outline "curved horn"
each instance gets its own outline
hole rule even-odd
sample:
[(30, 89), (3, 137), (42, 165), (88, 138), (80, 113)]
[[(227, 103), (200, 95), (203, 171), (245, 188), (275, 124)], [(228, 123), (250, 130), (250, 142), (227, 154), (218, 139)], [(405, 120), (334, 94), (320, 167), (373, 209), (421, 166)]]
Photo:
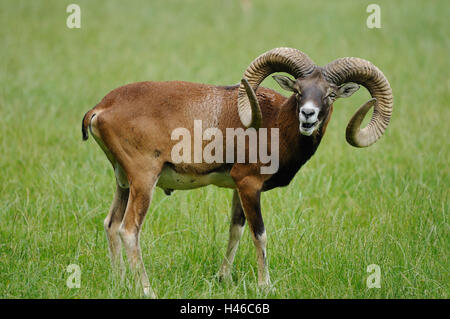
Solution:
[[(347, 127), (346, 138), (348, 143), (356, 147), (366, 147), (376, 142), (383, 134), (389, 123), (392, 114), (393, 104), (393, 99), (392, 90), (387, 79), (381, 71), (374, 65), (370, 62), (359, 58), (348, 57), (335, 60), (324, 67), (324, 75), (327, 80), (337, 85), (349, 82), (355, 82), (362, 85), (367, 88), (373, 98), (366, 103), (354, 114)], [(371, 120), (367, 126), (361, 129), (360, 126), (365, 115), (373, 105), (374, 109)]]
[(256, 98), (255, 92), (262, 81), (271, 74), (277, 72), (285, 72), (290, 74), (296, 78), (302, 77), (313, 72), (316, 67), (312, 60), (305, 54), (297, 49), (289, 48), (275, 48), (257, 57), (249, 66), (245, 72), (238, 91), (238, 109), (240, 120), (245, 127), (253, 127), (258, 128), (261, 124), (261, 112), (259, 104)]

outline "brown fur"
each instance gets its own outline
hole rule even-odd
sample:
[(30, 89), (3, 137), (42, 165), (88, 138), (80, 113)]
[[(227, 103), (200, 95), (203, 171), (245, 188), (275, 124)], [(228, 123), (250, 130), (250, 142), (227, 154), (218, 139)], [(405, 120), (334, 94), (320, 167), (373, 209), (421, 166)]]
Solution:
[[(175, 128), (184, 127), (193, 132), (193, 120), (203, 120), (203, 129), (210, 127), (218, 127), (223, 133), (228, 128), (242, 127), (237, 110), (237, 98), (238, 86), (215, 86), (175, 81), (173, 82), (144, 82), (129, 84), (118, 88), (109, 93), (102, 101), (84, 116), (82, 124), (83, 139), (87, 139), (88, 126), (115, 169), (124, 173), (129, 184), (129, 193), (118, 187), (117, 195), (104, 225), (108, 234), (113, 262), (117, 261), (118, 247), (118, 234), (122, 239), (130, 262), (144, 288), (152, 294), (142, 261), (139, 245), (139, 232), (151, 200), (151, 195), (162, 169), (167, 166), (177, 172), (198, 176), (217, 171), (229, 172), (234, 182), (240, 201), (240, 205), (235, 204), (234, 211), (243, 210), (258, 252), (259, 284), (269, 284), (265, 247), (266, 243), (264, 226), (260, 206), (260, 193), (271, 188), (288, 185), (300, 168), (315, 152), (322, 138), (331, 115), (332, 105), (324, 107), (322, 114), (323, 122), (321, 126), (312, 136), (307, 137), (299, 134), (298, 103), (295, 95), (287, 98), (272, 90), (260, 87), (256, 92), (263, 116), (262, 128), (279, 128), (279, 154), (280, 164), (278, 172), (272, 175), (260, 175), (261, 163), (222, 163), (189, 163), (175, 164), (171, 162), (171, 149), (178, 141), (171, 140), (171, 133)], [(300, 83), (297, 79), (298, 85), (314, 88), (307, 91), (317, 95), (323, 94), (322, 81), (316, 75)], [(244, 224), (241, 218), (233, 218), (234, 223)], [(226, 144), (224, 144), (224, 158), (226, 153)]]

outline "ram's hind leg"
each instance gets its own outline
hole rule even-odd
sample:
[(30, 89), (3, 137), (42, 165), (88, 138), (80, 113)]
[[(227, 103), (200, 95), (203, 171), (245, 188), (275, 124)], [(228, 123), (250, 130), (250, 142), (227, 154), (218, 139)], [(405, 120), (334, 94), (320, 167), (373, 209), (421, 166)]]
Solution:
[(242, 235), (244, 229), (245, 221), (245, 216), (240, 201), (239, 196), (236, 189), (233, 194), (232, 204), (231, 221), (229, 232), (229, 240), (227, 250), (221, 267), (218, 275), (220, 280), (231, 279), (231, 268), (233, 263), (240, 239)]
[(128, 200), (129, 192), (129, 188), (121, 188), (117, 183), (115, 196), (108, 214), (104, 221), (104, 226), (108, 241), (110, 256), (113, 269), (113, 273), (118, 270), (120, 271), (121, 280), (124, 278), (125, 270), (124, 264), (122, 256), (122, 249), (121, 240), (119, 234), (119, 226), (121, 225), (127, 204)]
[(113, 272), (120, 271), (121, 280), (123, 279), (125, 274), (125, 268), (122, 256), (122, 249), (121, 240), (119, 234), (119, 230), (127, 205), (129, 194), (128, 181), (125, 173), (110, 150), (105, 144), (97, 127), (98, 115), (94, 114), (92, 117), (89, 127), (92, 135), (97, 143), (104, 152), (111, 164), (114, 170), (116, 178), (116, 192), (108, 214), (104, 221), (104, 226), (108, 241), (108, 243)]
[(153, 298), (157, 298), (151, 287), (142, 258), (139, 240), (139, 236), (143, 221), (149, 207), (151, 200), (152, 194), (156, 185), (161, 168), (153, 166), (151, 169), (142, 169), (131, 170), (127, 172), (130, 180), (130, 190), (128, 203), (122, 223), (119, 229), (119, 232), (123, 242), (131, 269), (139, 283), (141, 284), (145, 295)]

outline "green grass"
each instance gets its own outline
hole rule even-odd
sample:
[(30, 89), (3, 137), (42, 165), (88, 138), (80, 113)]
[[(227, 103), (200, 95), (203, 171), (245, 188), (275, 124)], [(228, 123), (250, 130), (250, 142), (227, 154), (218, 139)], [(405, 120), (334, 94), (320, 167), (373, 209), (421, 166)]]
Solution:
[[(83, 115), (111, 90), (126, 83), (147, 80), (182, 80), (223, 85), (237, 83), (249, 62), (264, 51), (279, 46), (291, 46), (304, 51), (320, 65), (342, 56), (356, 56), (370, 60), (384, 71), (392, 86), (395, 99), (393, 118), (385, 136), (371, 148), (357, 150), (345, 143), (345, 125), (356, 108), (368, 99), (368, 93), (362, 89), (349, 99), (338, 101), (326, 135), (318, 151), (287, 188), (273, 190), (262, 196), (263, 213), (268, 235), (268, 254), (271, 277), (277, 290), (270, 292), (257, 290), (256, 255), (248, 230), (244, 233), (235, 262), (232, 283), (219, 283), (214, 276), (225, 253), (232, 191), (211, 187), (190, 191), (176, 191), (170, 198), (157, 189), (140, 238), (144, 260), (153, 287), (162, 298), (449, 298), (449, 125), (449, 91), (450, 6), (448, 1), (376, 1), (382, 8), (382, 29), (366, 29), (366, 6), (374, 1), (255, 1), (252, 10), (243, 13), (238, 1), (76, 1), (82, 8), (82, 29), (72, 31), (65, 26), (67, 1), (18, 1), (0, 0), (0, 7), (0, 270), (0, 298), (81, 298), (142, 297), (131, 285), (131, 275), (123, 287), (112, 281), (103, 222), (114, 193), (114, 176), (107, 159), (91, 138), (86, 144), (81, 142), (80, 123)], [(82, 270), (81, 289), (68, 289), (66, 283), (68, 264), (78, 264)], [(381, 289), (367, 289), (368, 264), (378, 264), (381, 268)], [(263, 84), (279, 90), (272, 79)]]

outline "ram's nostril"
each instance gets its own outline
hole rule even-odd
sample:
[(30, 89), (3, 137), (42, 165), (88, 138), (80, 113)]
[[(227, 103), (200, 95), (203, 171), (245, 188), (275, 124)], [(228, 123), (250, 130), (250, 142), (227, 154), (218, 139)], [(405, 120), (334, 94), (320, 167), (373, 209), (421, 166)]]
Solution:
[(315, 114), (315, 111), (311, 109), (302, 109), (301, 112), (305, 117), (309, 117)]

